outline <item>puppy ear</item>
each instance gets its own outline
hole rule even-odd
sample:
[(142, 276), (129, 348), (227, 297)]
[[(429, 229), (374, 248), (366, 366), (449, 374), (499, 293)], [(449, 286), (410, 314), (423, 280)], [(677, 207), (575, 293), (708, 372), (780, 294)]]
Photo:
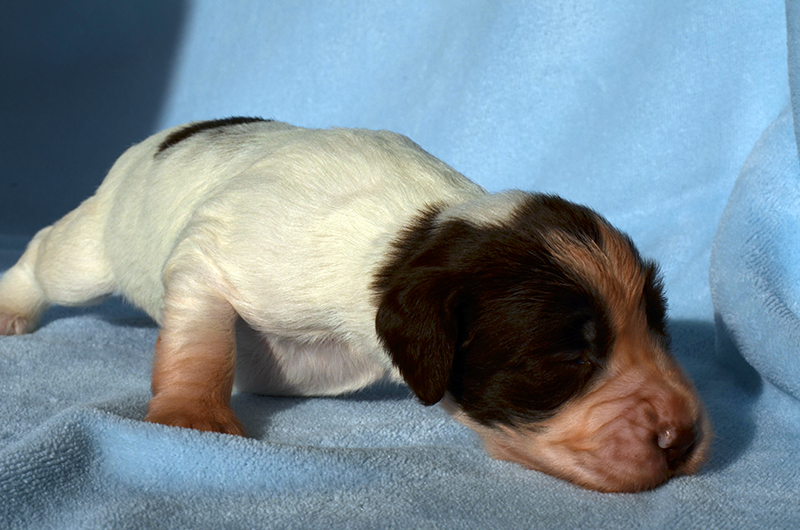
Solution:
[(441, 400), (447, 390), (453, 368), (462, 326), (459, 321), (468, 289), (466, 279), (473, 270), (471, 252), (475, 248), (476, 228), (466, 222), (454, 220), (438, 223), (439, 208), (431, 207), (401, 231), (385, 264), (378, 272), (373, 284), (377, 297), (376, 331), (407, 384), (424, 404), (431, 405)]
[(423, 278), (424, 274), (411, 273), (395, 278), (394, 286), (385, 291), (380, 302), (376, 319), (376, 330), (407, 384), (425, 405), (433, 405), (444, 397), (452, 370), (458, 337), (457, 306), (457, 293), (440, 278)]

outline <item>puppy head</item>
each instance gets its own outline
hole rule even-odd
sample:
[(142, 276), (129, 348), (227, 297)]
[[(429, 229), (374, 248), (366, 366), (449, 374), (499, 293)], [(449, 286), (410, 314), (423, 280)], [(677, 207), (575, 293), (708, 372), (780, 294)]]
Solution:
[(379, 295), (376, 329), (405, 380), (422, 402), (429, 405), (444, 400), (447, 409), (481, 436), (489, 454), (602, 491), (636, 491), (651, 488), (676, 475), (694, 473), (707, 457), (711, 439), (710, 424), (693, 388), (669, 353), (665, 301), (655, 264), (642, 260), (631, 241), (591, 210), (551, 196), (520, 194), (493, 197), (449, 211), (429, 211), (395, 241), (395, 251), (380, 272), (374, 286)]

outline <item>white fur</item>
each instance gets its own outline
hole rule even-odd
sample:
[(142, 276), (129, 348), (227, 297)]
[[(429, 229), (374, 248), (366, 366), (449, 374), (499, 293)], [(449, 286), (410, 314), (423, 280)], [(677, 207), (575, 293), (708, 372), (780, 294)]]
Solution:
[(95, 194), (60, 221), (38, 233), (17, 265), (0, 280), (0, 334), (29, 331), (48, 304), (75, 305), (89, 303), (111, 294), (121, 294), (161, 324), (165, 293), (181, 278), (192, 278), (207, 297), (226, 301), (246, 323), (238, 326), (237, 388), (269, 394), (333, 394), (357, 389), (386, 376), (399, 378), (377, 336), (375, 326), (376, 303), (370, 285), (374, 274), (386, 259), (391, 241), (420, 211), (433, 204), (452, 206), (442, 218), (461, 218), (469, 214), (482, 225), (511, 214), (518, 196), (492, 196), (400, 134), (359, 130), (308, 130), (274, 122), (259, 122), (199, 133), (156, 155), (159, 144), (176, 129), (157, 134), (123, 153)]
[(438, 215), (437, 221), (441, 223), (450, 220), (457, 220), (466, 221), (481, 228), (488, 228), (495, 227), (504, 223), (511, 219), (525, 199), (531, 195), (519, 190), (511, 190), (507, 192), (490, 195), (483, 195), (470, 201), (452, 206)]

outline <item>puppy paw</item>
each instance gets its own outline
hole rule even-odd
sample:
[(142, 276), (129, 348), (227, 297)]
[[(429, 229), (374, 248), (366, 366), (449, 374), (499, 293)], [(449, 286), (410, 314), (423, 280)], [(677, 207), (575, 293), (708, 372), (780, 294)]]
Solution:
[(16, 314), (0, 310), (0, 336), (20, 335), (30, 332), (34, 328), (35, 323), (32, 319)]
[(172, 426), (195, 429), (203, 431), (245, 436), (244, 429), (233, 411), (229, 406), (221, 404), (209, 405), (183, 400), (177, 401), (164, 398), (152, 398), (148, 406), (148, 412), (144, 419), (149, 422)]

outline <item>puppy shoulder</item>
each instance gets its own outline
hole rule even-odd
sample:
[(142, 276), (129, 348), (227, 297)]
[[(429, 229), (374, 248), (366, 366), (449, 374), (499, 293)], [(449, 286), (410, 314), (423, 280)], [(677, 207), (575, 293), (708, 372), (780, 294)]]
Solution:
[(533, 195), (519, 190), (512, 190), (494, 194), (486, 194), (465, 202), (457, 204), (443, 210), (438, 216), (437, 220), (439, 224), (451, 221), (463, 221), (480, 228), (498, 227), (509, 224), (530, 201)]

